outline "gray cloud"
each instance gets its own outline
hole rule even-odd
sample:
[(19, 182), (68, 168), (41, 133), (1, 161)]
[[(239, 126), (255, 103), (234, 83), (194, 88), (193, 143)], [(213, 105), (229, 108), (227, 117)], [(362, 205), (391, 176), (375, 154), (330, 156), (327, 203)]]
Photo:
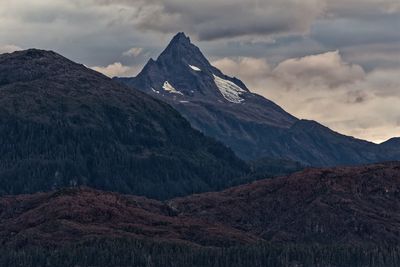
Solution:
[(122, 53), (133, 47), (146, 47), (150, 51), (155, 47), (151, 44), (165, 45), (166, 41), (161, 43), (159, 36), (144, 34), (138, 31), (134, 26), (131, 19), (135, 12), (134, 8), (125, 8), (119, 5), (107, 6), (97, 4), (95, 1), (87, 0), (80, 1), (76, 0), (40, 0), (20, 1), (2, 0), (0, 4), (0, 39), (2, 43), (10, 43), (22, 47), (33, 47), (54, 50), (76, 61), (89, 65), (107, 65), (117, 61), (128, 61), (123, 63), (127, 64), (139, 59), (124, 59)]
[(102, 73), (111, 78), (116, 77), (129, 77), (137, 75), (140, 70), (141, 69), (137, 66), (126, 66), (119, 62), (115, 62), (106, 66), (96, 66), (90, 67), (94, 70), (98, 72)]
[(395, 30), (400, 26), (400, 14), (390, 14), (384, 16), (376, 17), (373, 19), (352, 17), (342, 18), (331, 18), (318, 20), (314, 23), (311, 36), (317, 40), (329, 46), (340, 47), (362, 44), (363, 45), (381, 43), (385, 39), (385, 43), (396, 42), (400, 41), (400, 34), (394, 34)]
[(322, 14), (324, 5), (323, 1), (311, 0), (296, 1), (294, 0), (283, 0), (279, 1), (269, 0), (260, 1), (256, 0), (241, 1), (237, 0), (227, 0), (215, 1), (207, 0), (201, 1), (189, 0), (185, 1), (169, 0), (164, 1), (156, 1), (144, 2), (137, 14), (135, 21), (140, 29), (147, 30), (158, 31), (164, 33), (170, 33), (183, 30), (195, 36), (201, 40), (212, 40), (224, 38), (235, 38), (246, 37), (256, 39), (270, 35), (291, 34), (303, 34), (307, 32), (315, 18)]
[(11, 52), (22, 50), (22, 48), (18, 46), (14, 45), (9, 45), (9, 44), (7, 45), (0, 45), (0, 54), (5, 53), (13, 53)]
[(128, 50), (124, 52), (123, 53), (124, 56), (136, 57), (140, 55), (141, 53), (142, 55), (143, 49), (144, 48), (137, 47), (133, 47)]
[(389, 14), (400, 14), (400, 4), (398, 0), (338, 0), (336, 1), (327, 1), (327, 14), (332, 17), (343, 17), (374, 18)]
[[(34, 0), (28, 1), (14, 0), (2, 0), (0, 4), (0, 37), (3, 43), (8, 43), (23, 47), (36, 47), (56, 50), (73, 59), (89, 65), (107, 65), (117, 61), (126, 64), (144, 64), (146, 58), (123, 58), (122, 53), (133, 47), (143, 47), (154, 57), (166, 44), (171, 36), (179, 31), (184, 31), (191, 36), (201, 40), (215, 40), (209, 44), (205, 42), (200, 43), (212, 57), (228, 56), (267, 57), (271, 63), (279, 62), (285, 59), (340, 49), (347, 57), (346, 50), (356, 46), (375, 45), (375, 55), (380, 54), (379, 65), (395, 65), (394, 58), (385, 48), (391, 44), (398, 47), (399, 37), (397, 30), (400, 20), (397, 1), (389, 0), (350, 0), (346, 1), (310, 0), (299, 1), (295, 0), (250, 0), (246, 1), (232, 0), (211, 1), (179, 0)], [(365, 58), (357, 63), (372, 65), (374, 61)], [(352, 53), (353, 59), (358, 55)]]
[(280, 63), (275, 69), (273, 73), (274, 75), (287, 83), (291, 87), (301, 87), (306, 88), (320, 86), (326, 86), (333, 89), (343, 85), (351, 84), (361, 80), (365, 79), (365, 73), (361, 66), (351, 64), (344, 62), (338, 50), (321, 54), (308, 56), (300, 58), (288, 59)]

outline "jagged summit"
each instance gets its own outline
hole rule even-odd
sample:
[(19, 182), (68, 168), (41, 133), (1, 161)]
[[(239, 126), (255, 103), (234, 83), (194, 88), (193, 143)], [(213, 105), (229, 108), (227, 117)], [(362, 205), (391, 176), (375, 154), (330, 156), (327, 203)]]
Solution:
[[(191, 42), (189, 37), (181, 32), (174, 36), (168, 46), (155, 61), (151, 59), (146, 65), (140, 74), (133, 80), (131, 85), (139, 88), (143, 88), (148, 92), (157, 95), (168, 97), (176, 101), (191, 101), (195, 99), (201, 99), (215, 102), (241, 104), (245, 102), (246, 94), (248, 90), (244, 83), (237, 79), (228, 76), (224, 74), (218, 69), (213, 67), (198, 47)], [(129, 83), (129, 79), (124, 80)]]
[(191, 44), (191, 40), (189, 36), (188, 36), (183, 32), (179, 32), (173, 37), (170, 43), (170, 45), (175, 45), (179, 44), (182, 45), (187, 44)]
[(173, 64), (175, 68), (180, 67), (184, 72), (188, 67), (192, 66), (192, 70), (202, 71), (206, 73), (211, 74), (216, 71), (211, 65), (210, 63), (198, 47), (191, 42), (190, 38), (183, 33), (178, 33), (171, 41), (167, 47), (160, 55), (157, 59), (157, 63), (164, 67), (169, 67)]
[(166, 54), (173, 52), (187, 52), (198, 53), (202, 54), (199, 48), (192, 43), (190, 37), (187, 36), (182, 32), (174, 36), (164, 51), (159, 57), (158, 59), (162, 59), (162, 57)]

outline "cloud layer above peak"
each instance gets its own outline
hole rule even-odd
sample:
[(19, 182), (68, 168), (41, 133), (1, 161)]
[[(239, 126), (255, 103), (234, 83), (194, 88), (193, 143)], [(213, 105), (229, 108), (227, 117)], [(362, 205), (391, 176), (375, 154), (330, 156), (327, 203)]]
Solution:
[(325, 4), (321, 1), (317, 0), (305, 0), (301, 1), (293, 0), (282, 0), (278, 1), (272, 0), (250, 0), (246, 1), (232, 0), (222, 0), (218, 1), (208, 0), (201, 1), (191, 0), (182, 1), (172, 0), (164, 1), (152, 1), (143, 3), (142, 9), (137, 13), (137, 24), (140, 29), (157, 31), (165, 33), (169, 33), (176, 32), (178, 26), (182, 30), (194, 35), (200, 40), (211, 40), (225, 38), (255, 37), (285, 34), (303, 34), (308, 32), (311, 24), (317, 17), (323, 13)]

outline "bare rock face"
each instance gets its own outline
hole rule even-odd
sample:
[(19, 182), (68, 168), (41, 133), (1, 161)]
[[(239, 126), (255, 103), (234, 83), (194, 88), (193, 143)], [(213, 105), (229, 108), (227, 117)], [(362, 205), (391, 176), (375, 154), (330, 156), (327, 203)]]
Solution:
[(116, 80), (135, 89), (141, 90), (170, 104), (184, 116), (191, 124), (195, 128), (207, 135), (215, 138), (234, 150), (239, 157), (248, 160), (252, 160), (266, 157), (288, 159), (300, 162), (305, 165), (320, 166), (330, 166), (369, 163), (390, 160), (400, 159), (400, 145), (385, 147), (361, 140), (339, 134), (313, 121), (299, 120), (286, 112), (273, 102), (249, 91), (245, 84), (238, 79), (227, 76), (209, 63), (198, 47), (192, 44), (189, 38), (182, 33), (178, 33), (168, 46), (155, 61), (151, 59), (138, 76), (134, 78), (120, 78)]
[(148, 196), (161, 199), (222, 188), (233, 178), (241, 177), (247, 170), (247, 166), (228, 149), (221, 144), (192, 129), (189, 123), (167, 104), (114, 82), (110, 79), (81, 65), (75, 63), (53, 52), (33, 49), (0, 56), (0, 194), (16, 194), (50, 190), (66, 186), (85, 185), (101, 189)]

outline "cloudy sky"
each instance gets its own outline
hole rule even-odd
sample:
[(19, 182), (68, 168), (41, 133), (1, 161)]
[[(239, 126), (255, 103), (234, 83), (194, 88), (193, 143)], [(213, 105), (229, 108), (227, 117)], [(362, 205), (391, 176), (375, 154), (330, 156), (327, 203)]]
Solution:
[(400, 1), (395, 0), (169, 0), (0, 0), (0, 53), (35, 47), (56, 51), (70, 58), (111, 76), (131, 76), (136, 74), (147, 60), (158, 55), (176, 32), (183, 31), (199, 46), (210, 60), (227, 74), (241, 78), (252, 91), (259, 93), (274, 101), (299, 118), (314, 119), (340, 132), (376, 142), (380, 142), (394, 136), (400, 136)]

